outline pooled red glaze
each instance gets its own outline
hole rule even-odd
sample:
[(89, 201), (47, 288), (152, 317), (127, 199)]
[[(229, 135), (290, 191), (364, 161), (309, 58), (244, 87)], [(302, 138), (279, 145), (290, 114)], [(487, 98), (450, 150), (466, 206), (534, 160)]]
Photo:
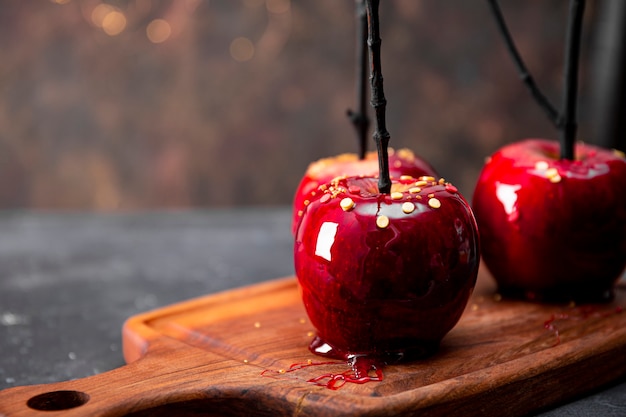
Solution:
[[(384, 378), (381, 367), (374, 361), (364, 357), (354, 357), (349, 360), (349, 368), (340, 372), (327, 372), (307, 380), (307, 382), (333, 390), (337, 390), (348, 383), (357, 384), (364, 384), (370, 382), (381, 382)], [(295, 372), (307, 368), (341, 364), (337, 362), (314, 362), (310, 360), (305, 363), (297, 363), (293, 364), (287, 369), (282, 369), (278, 371), (267, 369), (262, 372), (260, 376), (278, 378), (282, 375)]]
[(347, 177), (321, 186), (306, 208), (296, 234), (295, 249), (295, 270), (302, 288), (303, 301), (310, 320), (318, 332), (310, 347), (313, 353), (343, 359), (363, 356), (387, 362), (425, 356), (434, 352), (442, 339), (457, 323), (474, 288), (480, 258), (477, 226), (469, 205), (452, 185), (429, 178), (421, 180), (405, 177), (393, 181), (391, 194), (379, 194), (376, 177)]
[(370, 382), (378, 382), (383, 381), (384, 377), (381, 367), (376, 361), (365, 357), (353, 357), (350, 361), (351, 369), (345, 371), (340, 373), (327, 373), (311, 379), (308, 382), (334, 390), (341, 388), (347, 383), (358, 384), (364, 384)]
[(559, 160), (559, 146), (557, 142), (537, 139), (530, 139), (506, 146), (494, 154), (482, 169), (473, 197), (473, 208), (480, 229), (483, 260), (498, 283), (500, 291), (506, 295), (544, 301), (600, 301), (612, 298), (614, 285), (626, 264), (626, 161), (620, 153), (582, 144), (576, 145), (576, 160)]
[[(379, 173), (377, 152), (368, 152), (365, 159), (361, 160), (353, 153), (348, 153), (321, 159), (310, 164), (295, 193), (293, 207), (292, 231), (294, 234), (306, 205), (305, 201), (310, 201), (312, 193), (321, 185), (327, 183), (339, 176), (373, 176)], [(397, 179), (402, 175), (409, 175), (416, 178), (424, 175), (437, 177), (437, 173), (427, 162), (415, 155), (412, 151), (405, 149), (395, 150), (389, 147), (389, 162), (390, 176)]]

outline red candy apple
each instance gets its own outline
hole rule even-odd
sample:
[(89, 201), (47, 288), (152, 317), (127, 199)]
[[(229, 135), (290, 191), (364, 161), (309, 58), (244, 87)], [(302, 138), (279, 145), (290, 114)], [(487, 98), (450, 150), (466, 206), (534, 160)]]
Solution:
[(483, 260), (498, 283), (501, 292), (530, 299), (554, 301), (599, 301), (612, 298), (614, 284), (626, 266), (626, 161), (622, 153), (577, 143), (574, 160), (559, 159), (559, 144), (554, 141), (532, 139), (505, 146), (492, 156), (482, 170), (473, 197), (473, 208), (480, 229)]
[(475, 284), (480, 257), (477, 227), (470, 207), (454, 186), (442, 180), (437, 181), (432, 177), (413, 178), (405, 176), (392, 180), (391, 193), (379, 193), (376, 177), (342, 177), (320, 186), (306, 207), (295, 237), (295, 268), (302, 290), (304, 305), (311, 321), (317, 330), (317, 337), (311, 344), (312, 352), (343, 359), (361, 355), (389, 361), (425, 356), (436, 350), (442, 338), (459, 320)]
[(505, 147), (495, 153), (484, 167), (475, 190), (473, 204), (480, 229), (484, 260), (504, 294), (540, 301), (573, 301), (580, 302), (605, 301), (612, 298), (614, 285), (626, 263), (626, 162), (622, 153), (576, 143), (578, 66), (585, 0), (570, 0), (565, 51), (563, 109), (560, 113), (539, 90), (519, 55), (496, 0), (489, 0), (491, 10), (519, 74), (537, 102), (553, 122), (560, 135), (560, 143), (539, 139), (522, 141)]
[[(309, 165), (305, 174), (298, 186), (295, 194), (293, 206), (292, 232), (295, 234), (296, 229), (306, 205), (311, 199), (310, 193), (315, 191), (319, 185), (327, 183), (339, 176), (378, 175), (378, 167), (377, 152), (368, 152), (364, 159), (359, 159), (356, 153), (347, 153), (332, 157), (324, 158), (314, 162)], [(396, 151), (389, 149), (389, 162), (390, 176), (395, 179), (403, 175), (408, 175), (416, 178), (420, 176), (438, 176), (434, 169), (425, 161), (414, 154), (411, 150), (402, 148)]]
[(385, 113), (386, 105), (381, 72), (378, 0), (366, 0), (368, 30), (371, 64), (372, 105), (376, 115), (376, 129), (374, 135), (378, 154), (378, 176), (359, 176), (339, 177), (311, 191), (296, 230), (294, 250), (295, 270), (302, 289), (303, 302), (309, 317), (318, 334), (309, 347), (315, 353), (353, 361), (355, 380), (361, 380), (372, 362), (387, 362), (424, 356), (434, 352), (445, 335), (458, 321), (475, 285), (480, 257), (477, 226), (470, 207), (453, 185), (431, 177), (414, 178), (404, 173), (399, 178), (391, 179), (389, 164), (394, 165), (388, 154), (389, 133), (386, 128)]

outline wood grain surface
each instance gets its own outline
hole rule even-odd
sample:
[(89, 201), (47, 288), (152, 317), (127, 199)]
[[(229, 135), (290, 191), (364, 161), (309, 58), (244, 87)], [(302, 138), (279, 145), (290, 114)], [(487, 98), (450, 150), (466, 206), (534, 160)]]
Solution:
[(626, 287), (618, 287), (616, 301), (605, 305), (547, 305), (500, 299), (489, 277), (481, 271), (477, 287), (460, 322), (445, 338), (438, 353), (425, 360), (384, 367), (384, 381), (361, 384), (347, 383), (336, 391), (307, 381), (316, 377), (348, 371), (351, 367), (340, 361), (331, 362), (310, 353), (307, 348), (314, 332), (303, 309), (296, 280), (291, 277), (195, 299), (130, 318), (123, 328), (124, 353), (128, 366), (83, 379), (52, 384), (11, 388), (0, 392), (0, 416), (62, 416), (281, 415), (316, 416), (450, 415), (479, 416), (522, 415), (564, 402), (600, 387), (626, 374), (626, 313), (621, 312), (626, 303)]

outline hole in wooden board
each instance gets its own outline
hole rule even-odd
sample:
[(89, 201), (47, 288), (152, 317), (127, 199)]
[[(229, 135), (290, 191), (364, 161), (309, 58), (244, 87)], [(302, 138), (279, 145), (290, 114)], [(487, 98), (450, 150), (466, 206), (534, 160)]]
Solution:
[(81, 406), (88, 402), (90, 398), (88, 394), (78, 391), (64, 390), (62, 391), (56, 391), (40, 394), (30, 398), (27, 402), (27, 406), (32, 409), (42, 411), (56, 411), (65, 410)]

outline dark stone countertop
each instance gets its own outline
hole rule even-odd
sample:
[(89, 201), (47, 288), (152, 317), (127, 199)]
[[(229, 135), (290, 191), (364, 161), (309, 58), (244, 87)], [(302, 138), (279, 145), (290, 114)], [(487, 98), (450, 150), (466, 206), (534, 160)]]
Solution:
[[(107, 214), (28, 212), (0, 212), (0, 371), (0, 389), (21, 385), (48, 383), (84, 377), (116, 368), (124, 365), (121, 348), (121, 326), (127, 318), (142, 312), (203, 295), (293, 274), (292, 239), (289, 229), (290, 213), (287, 207), (196, 211)], [(626, 416), (626, 379), (580, 400), (545, 412), (541, 416)]]

